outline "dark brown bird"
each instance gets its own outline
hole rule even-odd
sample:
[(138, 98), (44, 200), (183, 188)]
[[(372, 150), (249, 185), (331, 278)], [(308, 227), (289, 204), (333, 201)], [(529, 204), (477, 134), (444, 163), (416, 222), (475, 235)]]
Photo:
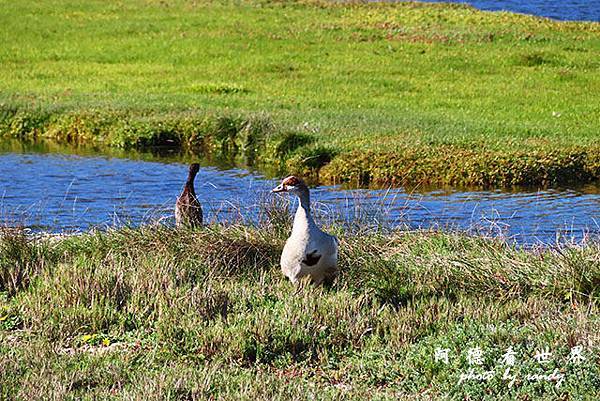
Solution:
[(182, 192), (177, 199), (175, 210), (176, 227), (189, 226), (193, 228), (202, 225), (203, 219), (203, 215), (201, 205), (196, 196), (194, 188), (194, 180), (199, 170), (199, 164), (194, 163), (189, 166), (189, 171), (186, 183)]

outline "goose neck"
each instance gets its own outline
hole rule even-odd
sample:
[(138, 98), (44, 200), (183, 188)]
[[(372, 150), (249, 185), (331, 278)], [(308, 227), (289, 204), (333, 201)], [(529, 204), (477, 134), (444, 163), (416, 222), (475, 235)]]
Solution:
[(306, 213), (306, 214), (310, 215), (310, 196), (308, 192), (308, 191), (299, 194), (298, 196), (300, 204), (299, 209), (303, 209)]
[(310, 197), (308, 193), (303, 193), (298, 195), (299, 201), (299, 205), (297, 209), (294, 221), (294, 226), (299, 229), (304, 228), (309, 228), (315, 224), (311, 214), (310, 205)]
[(194, 185), (195, 173), (194, 175), (191, 171), (188, 175), (185, 186), (189, 190), (193, 191), (194, 189)]

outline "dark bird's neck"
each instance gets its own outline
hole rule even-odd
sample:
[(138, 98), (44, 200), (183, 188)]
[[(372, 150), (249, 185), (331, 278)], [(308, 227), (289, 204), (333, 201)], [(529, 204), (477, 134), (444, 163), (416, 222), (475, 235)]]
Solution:
[(195, 172), (191, 171), (190, 171), (188, 175), (187, 180), (184, 188), (193, 193), (194, 191), (194, 182), (196, 174)]

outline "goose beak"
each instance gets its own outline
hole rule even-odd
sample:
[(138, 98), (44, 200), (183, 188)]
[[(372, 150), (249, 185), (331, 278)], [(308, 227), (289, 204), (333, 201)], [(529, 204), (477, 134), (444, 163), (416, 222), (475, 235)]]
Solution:
[(286, 189), (283, 184), (280, 184), (280, 185), (274, 188), (273, 188), (271, 192), (273, 193), (286, 192)]

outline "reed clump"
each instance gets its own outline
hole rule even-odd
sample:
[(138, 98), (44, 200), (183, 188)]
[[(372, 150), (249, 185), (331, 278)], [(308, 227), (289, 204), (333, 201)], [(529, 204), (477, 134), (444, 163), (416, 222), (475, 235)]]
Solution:
[(446, 145), (433, 147), (407, 147), (393, 152), (365, 151), (348, 152), (334, 159), (321, 170), (320, 179), (326, 183), (348, 183), (359, 186), (374, 185), (438, 185), (491, 187), (534, 186), (541, 187), (592, 182), (598, 180), (598, 159), (600, 155), (600, 147), (581, 148), (575, 147), (553, 150), (531, 149), (525, 151), (501, 151), (487, 148), (483, 146)]

